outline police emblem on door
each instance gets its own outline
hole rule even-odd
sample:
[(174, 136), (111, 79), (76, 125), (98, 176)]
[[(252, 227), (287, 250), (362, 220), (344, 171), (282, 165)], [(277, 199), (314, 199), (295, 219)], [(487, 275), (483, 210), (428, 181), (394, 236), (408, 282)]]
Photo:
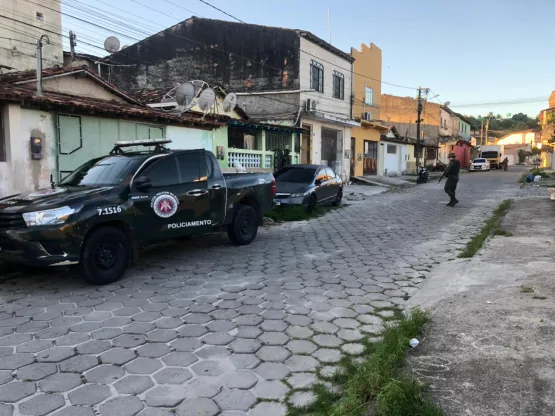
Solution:
[(152, 201), (151, 206), (156, 214), (157, 215), (162, 218), (168, 218), (172, 216), (176, 213), (178, 207), (179, 201), (177, 197), (173, 194), (168, 192), (163, 192), (158, 194), (154, 197)]

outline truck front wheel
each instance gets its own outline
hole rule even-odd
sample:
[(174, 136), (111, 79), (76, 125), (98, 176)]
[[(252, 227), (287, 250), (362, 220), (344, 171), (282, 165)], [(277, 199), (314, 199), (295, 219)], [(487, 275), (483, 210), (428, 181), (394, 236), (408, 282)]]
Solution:
[(254, 208), (249, 205), (239, 205), (232, 222), (228, 227), (228, 235), (231, 241), (236, 245), (248, 245), (254, 240), (257, 234), (259, 223), (257, 214)]
[(92, 231), (85, 241), (82, 252), (82, 256), (80, 264), (81, 273), (84, 280), (88, 283), (96, 285), (101, 285), (113, 283), (121, 278), (125, 272), (130, 262), (131, 253), (129, 240), (125, 233), (118, 228), (106, 226)]

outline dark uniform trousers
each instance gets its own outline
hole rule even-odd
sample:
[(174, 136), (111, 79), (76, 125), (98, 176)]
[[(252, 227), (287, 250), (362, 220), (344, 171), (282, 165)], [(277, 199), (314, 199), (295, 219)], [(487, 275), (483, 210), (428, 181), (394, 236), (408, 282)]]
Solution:
[(449, 177), (448, 175), (444, 188), (445, 192), (448, 194), (451, 200), (450, 202), (452, 202), (456, 199), (455, 197), (455, 193), (456, 189), (459, 179), (459, 175), (450, 175)]

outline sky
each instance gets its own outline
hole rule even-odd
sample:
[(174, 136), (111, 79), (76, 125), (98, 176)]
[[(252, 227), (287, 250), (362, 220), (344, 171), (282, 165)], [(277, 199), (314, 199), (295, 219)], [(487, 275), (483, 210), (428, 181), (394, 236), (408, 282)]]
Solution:
[[(449, 101), (453, 110), (468, 115), (484, 115), (491, 112), (505, 116), (522, 112), (534, 118), (543, 109), (548, 107), (548, 97), (555, 88), (555, 54), (552, 49), (553, 23), (555, 16), (555, 0), (467, 0), (463, 2), (450, 0), (393, 0), (380, 2), (364, 0), (286, 0), (274, 1), (250, 0), (205, 0), (213, 5), (248, 23), (307, 30), (328, 41), (328, 7), (331, 15), (331, 44), (347, 52), (363, 43), (374, 43), (382, 49), (383, 59), (382, 81), (409, 87), (415, 90), (382, 84), (382, 93), (403, 96), (414, 96), (417, 87), (430, 88), (430, 95), (436, 103)], [(128, 45), (192, 16), (229, 20), (233, 19), (197, 0), (159, 0), (155, 3), (147, 0), (63, 0), (63, 33), (73, 30), (77, 33), (77, 51), (103, 56), (101, 45), (107, 36), (116, 35), (123, 45)], [(97, 13), (109, 13), (114, 22)], [(77, 21), (68, 14), (81, 18)]]

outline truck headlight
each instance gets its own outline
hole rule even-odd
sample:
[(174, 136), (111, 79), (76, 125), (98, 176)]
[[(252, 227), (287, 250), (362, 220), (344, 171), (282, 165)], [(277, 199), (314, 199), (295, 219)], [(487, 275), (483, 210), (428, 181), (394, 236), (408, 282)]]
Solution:
[(80, 210), (78, 209), (67, 206), (64, 207), (53, 209), (41, 211), (37, 211), (23, 214), (24, 221), (28, 227), (40, 225), (52, 225), (65, 223), (69, 216)]

